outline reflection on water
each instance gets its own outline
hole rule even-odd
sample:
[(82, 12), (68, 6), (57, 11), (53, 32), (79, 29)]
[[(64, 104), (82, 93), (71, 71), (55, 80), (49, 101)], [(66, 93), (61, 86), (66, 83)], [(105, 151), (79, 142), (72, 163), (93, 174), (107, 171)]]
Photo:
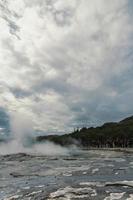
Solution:
[(81, 199), (86, 200), (90, 199), (95, 200), (113, 200), (117, 199), (124, 200), (133, 200), (133, 154), (119, 152), (107, 151), (85, 151), (77, 150), (79, 151), (74, 151), (74, 153), (70, 155), (60, 156), (55, 156), (29, 155), (24, 153), (0, 156), (0, 199), (7, 200), (21, 199), (28, 200), (32, 199), (34, 200), (38, 199), (39, 200), (45, 199), (50, 200), (62, 200)]

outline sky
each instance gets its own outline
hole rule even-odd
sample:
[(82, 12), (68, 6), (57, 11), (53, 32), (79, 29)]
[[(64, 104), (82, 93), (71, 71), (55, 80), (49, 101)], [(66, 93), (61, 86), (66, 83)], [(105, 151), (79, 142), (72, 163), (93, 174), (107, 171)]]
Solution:
[(24, 130), (31, 128), (42, 131), (46, 134), (61, 133), (68, 132), (77, 127), (90, 126), (96, 126), (108, 121), (116, 121), (133, 114), (133, 0), (29, 0), (0, 0), (0, 109), (9, 115), (11, 126), (13, 130), (18, 131), (18, 127)]

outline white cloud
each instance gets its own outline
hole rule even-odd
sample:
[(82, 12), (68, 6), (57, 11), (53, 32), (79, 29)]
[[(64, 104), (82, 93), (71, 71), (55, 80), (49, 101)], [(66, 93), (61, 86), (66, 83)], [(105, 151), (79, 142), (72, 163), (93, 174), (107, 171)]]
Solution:
[(0, 82), (1, 86), (0, 107), (6, 107), (10, 113), (19, 112), (23, 115), (28, 114), (33, 122), (33, 126), (42, 129), (46, 132), (68, 131), (74, 126), (79, 126), (88, 122), (96, 124), (105, 120), (115, 120), (132, 113), (132, 104), (124, 105), (123, 100), (127, 94), (128, 89), (128, 97), (132, 98), (131, 93), (133, 84), (131, 76), (132, 66), (132, 38), (133, 28), (130, 16), (129, 7), (129, 2), (126, 0), (115, 0), (108, 2), (105, 0), (96, 0), (92, 1), (80, 0), (67, 1), (63, 0), (51, 0), (47, 1), (39, 0), (24, 0), (20, 1), (16, 0), (12, 1), (7, 0), (0, 3), (0, 53)]

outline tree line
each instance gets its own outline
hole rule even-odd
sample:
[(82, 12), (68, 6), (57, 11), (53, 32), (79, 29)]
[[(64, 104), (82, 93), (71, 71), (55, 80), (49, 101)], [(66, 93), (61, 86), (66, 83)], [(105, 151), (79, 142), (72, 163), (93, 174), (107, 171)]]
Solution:
[(79, 130), (79, 129), (74, 130), (72, 133), (61, 135), (39, 136), (35, 139), (39, 142), (47, 141), (47, 140), (63, 146), (68, 146), (74, 144), (81, 145), (79, 146), (86, 147), (105, 148), (114, 148), (116, 147), (125, 148), (129, 147), (127, 148), (133, 147), (133, 116), (128, 118), (127, 118), (119, 122), (106, 123), (103, 125), (95, 128), (93, 127), (89, 127), (91, 128), (84, 127)]

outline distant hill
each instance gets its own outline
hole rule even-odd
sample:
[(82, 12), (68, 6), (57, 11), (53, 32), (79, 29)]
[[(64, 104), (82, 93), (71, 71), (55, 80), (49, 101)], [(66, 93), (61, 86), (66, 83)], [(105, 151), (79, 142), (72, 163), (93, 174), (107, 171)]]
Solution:
[(119, 147), (123, 148), (128, 147), (133, 147), (133, 116), (131, 116), (119, 122), (116, 122), (106, 123), (99, 127), (94, 128), (94, 127), (87, 128), (85, 127), (79, 130), (78, 129), (75, 131), (71, 133), (62, 135), (61, 136), (57, 135), (43, 136), (38, 136), (36, 139), (36, 141), (41, 142), (48, 141), (46, 140), (51, 141), (57, 144), (59, 144), (63, 146), (68, 146), (73, 144), (77, 144), (84, 147), (89, 147), (106, 148), (104, 147), (111, 148)]

